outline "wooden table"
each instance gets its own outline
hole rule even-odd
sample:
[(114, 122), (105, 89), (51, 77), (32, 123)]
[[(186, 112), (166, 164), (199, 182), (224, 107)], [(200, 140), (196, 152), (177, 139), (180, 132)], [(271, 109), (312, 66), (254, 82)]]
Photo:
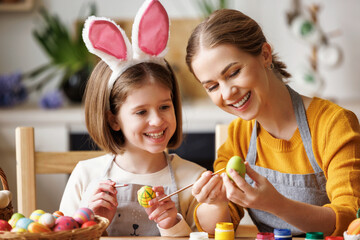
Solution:
[[(237, 232), (237, 236), (236, 240), (254, 240), (256, 237), (257, 231), (258, 233), (257, 228), (253, 225), (240, 225)], [(174, 237), (101, 237), (100, 240), (129, 240), (133, 239), (142, 240), (189, 240), (189, 237), (182, 237), (178, 238)]]
[[(181, 238), (173, 237), (101, 237), (100, 240), (135, 240), (133, 239), (142, 240), (189, 240), (189, 237), (179, 237)], [(255, 238), (246, 237), (242, 237), (240, 238), (236, 238), (236, 240), (254, 240)], [(209, 238), (212, 239), (214, 238)]]

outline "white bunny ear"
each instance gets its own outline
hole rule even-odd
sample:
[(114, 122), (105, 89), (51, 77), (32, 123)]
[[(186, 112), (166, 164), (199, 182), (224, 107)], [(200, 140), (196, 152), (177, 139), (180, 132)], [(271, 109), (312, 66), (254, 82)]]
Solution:
[(168, 50), (167, 46), (169, 38), (169, 18), (167, 12), (158, 0), (146, 0), (137, 13), (134, 22), (132, 32), (132, 42), (134, 54), (134, 58), (148, 59), (152, 59), (154, 61), (153, 57), (158, 57), (163, 58), (166, 54)]
[(115, 22), (107, 18), (101, 17), (90, 16), (85, 22), (83, 31), (82, 33), (83, 39), (89, 51), (90, 52), (98, 56), (109, 65), (113, 72), (119, 72), (119, 66), (123, 64), (123, 61), (132, 60), (132, 49), (131, 44), (129, 40), (126, 35), (125, 31), (118, 26)]

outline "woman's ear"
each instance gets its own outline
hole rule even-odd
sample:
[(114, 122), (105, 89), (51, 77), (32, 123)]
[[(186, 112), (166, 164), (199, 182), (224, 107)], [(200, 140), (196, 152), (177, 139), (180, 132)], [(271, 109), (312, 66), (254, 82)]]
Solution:
[(112, 129), (112, 130), (117, 131), (119, 131), (121, 129), (119, 124), (115, 115), (114, 115), (110, 110), (106, 112), (106, 114), (107, 120)]
[(264, 62), (263, 61), (264, 67), (268, 67), (272, 62), (272, 49), (269, 43), (265, 42), (262, 47), (262, 51), (261, 55)]

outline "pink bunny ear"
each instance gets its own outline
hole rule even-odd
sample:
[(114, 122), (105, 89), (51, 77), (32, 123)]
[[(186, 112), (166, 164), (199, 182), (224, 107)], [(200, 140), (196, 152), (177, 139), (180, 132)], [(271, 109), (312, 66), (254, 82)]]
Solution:
[(108, 21), (103, 20), (93, 21), (90, 27), (89, 32), (89, 39), (95, 49), (97, 49), (115, 57), (119, 59), (126, 59), (127, 55), (127, 50), (125, 42), (123, 37), (119, 29), (112, 23)]
[(86, 21), (84, 27), (82, 35), (83, 35), (83, 39), (89, 51), (90, 52), (98, 56), (109, 65), (109, 66), (114, 72), (118, 67), (125, 60), (132, 60), (132, 47), (126, 35), (124, 30), (119, 27), (115, 22), (107, 18), (101, 17), (90, 16)]
[(166, 11), (158, 0), (147, 0), (139, 10), (135, 18), (133, 29), (133, 33), (132, 38), (134, 51), (137, 51), (139, 49), (144, 53), (153, 56), (159, 56), (163, 57), (166, 53), (169, 36), (169, 19)]

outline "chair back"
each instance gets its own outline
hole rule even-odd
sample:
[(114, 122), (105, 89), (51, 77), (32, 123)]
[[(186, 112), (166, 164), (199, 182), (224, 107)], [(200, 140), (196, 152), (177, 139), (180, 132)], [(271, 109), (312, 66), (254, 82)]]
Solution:
[(15, 136), (16, 140), (16, 164), (17, 186), (17, 194), (18, 212), (28, 216), (35, 210), (37, 209), (36, 202), (36, 174), (56, 174), (61, 173), (70, 174), (79, 161), (99, 156), (106, 153), (102, 151), (79, 151), (57, 152), (36, 152), (35, 150), (34, 127), (17, 127)]
[(216, 158), (218, 157), (217, 152), (217, 151), (221, 145), (225, 142), (228, 136), (228, 125), (226, 124), (217, 124), (215, 130), (215, 154)]

